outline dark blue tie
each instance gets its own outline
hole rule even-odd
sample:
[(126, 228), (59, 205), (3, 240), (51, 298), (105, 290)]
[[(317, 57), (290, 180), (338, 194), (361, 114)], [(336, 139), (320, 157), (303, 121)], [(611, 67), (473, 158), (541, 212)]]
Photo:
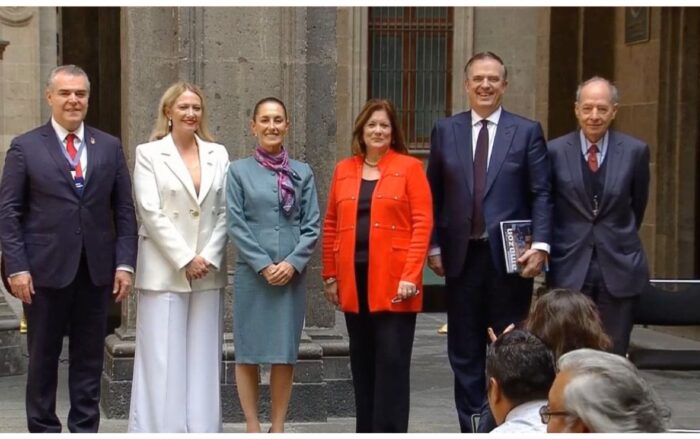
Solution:
[(489, 143), (488, 132), (488, 121), (484, 118), (481, 122), (482, 126), (478, 134), (473, 164), (474, 164), (473, 172), (474, 178), (473, 209), (471, 238), (479, 238), (485, 233), (485, 221), (483, 207), (483, 201), (486, 183), (488, 148)]

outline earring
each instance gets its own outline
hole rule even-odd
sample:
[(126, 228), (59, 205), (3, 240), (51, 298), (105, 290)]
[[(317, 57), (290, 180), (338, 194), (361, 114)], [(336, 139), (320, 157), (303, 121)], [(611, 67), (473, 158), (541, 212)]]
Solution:
[(170, 117), (168, 120), (168, 128), (172, 128), (172, 120)]

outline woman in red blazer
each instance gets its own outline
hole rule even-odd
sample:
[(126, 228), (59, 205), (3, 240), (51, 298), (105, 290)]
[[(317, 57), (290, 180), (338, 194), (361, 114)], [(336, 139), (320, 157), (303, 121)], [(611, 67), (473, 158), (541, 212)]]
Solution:
[(325, 297), (344, 311), (350, 340), (350, 357), (356, 405), (356, 432), (406, 432), (408, 427), (410, 375), (409, 371), (417, 311), (422, 309), (422, 274), (432, 227), (432, 207), (431, 194), (421, 161), (408, 155), (392, 104), (388, 101), (374, 99), (367, 102), (355, 121), (352, 146), (353, 156), (338, 163), (332, 180), (323, 230), (322, 248), (324, 288)]

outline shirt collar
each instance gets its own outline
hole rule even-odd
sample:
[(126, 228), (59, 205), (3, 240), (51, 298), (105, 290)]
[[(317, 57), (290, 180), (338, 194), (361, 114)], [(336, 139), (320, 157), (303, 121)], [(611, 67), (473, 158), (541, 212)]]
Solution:
[[(502, 106), (499, 106), (495, 111), (485, 118), (487, 120), (493, 124), (498, 125), (502, 112)], [(477, 127), (481, 122), (483, 118), (473, 110), (471, 112), (471, 117), (472, 127)]]
[[(599, 154), (604, 155), (607, 149), (608, 142), (609, 138), (609, 129), (604, 135), (599, 141), (595, 143), (597, 145)], [(582, 153), (587, 156), (590, 147), (593, 143), (588, 140), (585, 136), (582, 130), (579, 130), (579, 134), (581, 146)]]
[[(51, 116), (51, 124), (57, 136), (61, 142), (64, 142), (67, 135), (71, 132), (66, 129), (62, 126)], [(81, 122), (80, 126), (74, 131), (72, 132), (76, 137), (80, 143), (84, 138), (84, 124), (85, 123)]]
[(548, 400), (533, 400), (524, 403), (512, 408), (506, 416), (505, 421), (506, 422), (514, 419), (525, 418), (529, 417), (528, 414), (537, 411), (538, 413), (541, 406), (548, 404)]

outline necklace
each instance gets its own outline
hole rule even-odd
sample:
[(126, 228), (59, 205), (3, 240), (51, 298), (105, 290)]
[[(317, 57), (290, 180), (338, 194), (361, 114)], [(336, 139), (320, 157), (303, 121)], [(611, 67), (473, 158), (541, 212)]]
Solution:
[(375, 168), (378, 166), (378, 162), (375, 162), (373, 163), (369, 161), (365, 158), (364, 161), (365, 164), (370, 167)]

